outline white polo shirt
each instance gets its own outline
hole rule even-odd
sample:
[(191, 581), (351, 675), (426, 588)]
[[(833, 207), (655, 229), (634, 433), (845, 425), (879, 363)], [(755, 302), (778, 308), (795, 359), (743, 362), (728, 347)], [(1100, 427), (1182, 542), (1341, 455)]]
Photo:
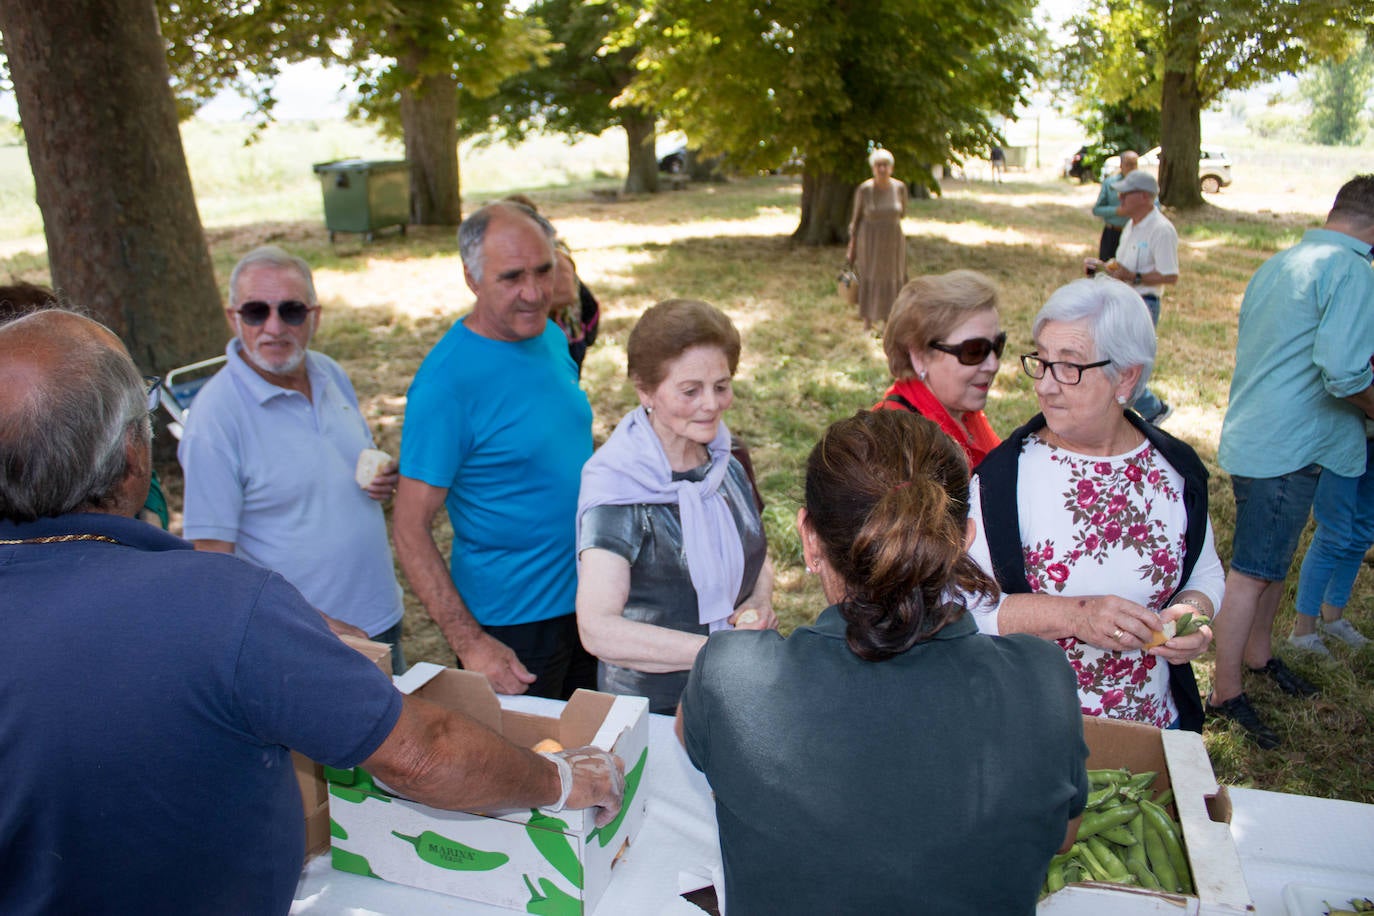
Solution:
[[(1167, 275), (1179, 275), (1178, 238), (1175, 228), (1159, 210), (1152, 207), (1148, 214), (1138, 222), (1131, 221), (1124, 227), (1116, 256), (1117, 263), (1134, 273), (1145, 274), (1154, 271)], [(1162, 289), (1158, 286), (1142, 285), (1135, 288), (1141, 295), (1152, 294), (1158, 297), (1162, 296)]]

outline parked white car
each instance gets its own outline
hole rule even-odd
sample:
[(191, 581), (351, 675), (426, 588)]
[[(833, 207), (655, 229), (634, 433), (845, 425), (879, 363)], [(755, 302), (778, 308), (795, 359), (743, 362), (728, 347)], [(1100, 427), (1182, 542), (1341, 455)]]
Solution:
[[(1201, 149), (1199, 165), (1199, 179), (1202, 192), (1215, 193), (1232, 183), (1232, 162), (1225, 150), (1218, 147), (1204, 145)], [(1157, 176), (1161, 155), (1161, 147), (1156, 147), (1140, 155), (1139, 166)], [(1119, 156), (1111, 156), (1104, 164), (1102, 175), (1109, 175), (1119, 171), (1120, 160)]]

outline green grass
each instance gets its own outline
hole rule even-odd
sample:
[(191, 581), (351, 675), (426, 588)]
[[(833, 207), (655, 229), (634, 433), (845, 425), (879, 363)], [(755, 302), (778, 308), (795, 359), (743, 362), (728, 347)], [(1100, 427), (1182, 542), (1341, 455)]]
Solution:
[[(625, 376), (624, 343), (639, 313), (657, 300), (678, 296), (706, 299), (726, 309), (743, 332), (744, 350), (728, 424), (749, 443), (767, 505), (764, 517), (777, 574), (776, 605), (786, 630), (813, 619), (825, 602), (813, 577), (804, 575), (794, 524), (805, 457), (827, 424), (873, 404), (890, 380), (880, 346), (836, 297), (834, 281), (843, 250), (795, 247), (787, 239), (796, 222), (800, 182), (786, 176), (694, 186), (685, 191), (619, 201), (595, 192), (612, 190), (624, 146), (606, 139), (573, 148), (547, 138), (517, 152), (503, 147), (463, 151), (466, 206), (514, 190), (528, 190), (571, 242), (582, 275), (604, 304), (601, 336), (584, 365), (584, 384), (593, 404), (598, 441), (636, 401)], [(256, 243), (280, 243), (315, 264), (325, 315), (317, 346), (345, 364), (383, 449), (398, 449), (406, 386), (426, 352), (469, 303), (451, 230), (414, 227), (404, 238), (388, 235), (369, 245), (350, 237), (331, 245), (322, 224), (319, 187), (309, 165), (339, 156), (391, 157), (399, 152), (363, 129), (339, 125), (287, 125), (274, 128), (257, 147), (242, 147), (243, 128), (192, 124), (184, 132), (217, 271), (223, 281), (236, 258)], [(942, 198), (915, 202), (906, 224), (911, 275), (968, 266), (998, 281), (1009, 348), (987, 409), (994, 427), (1005, 434), (1035, 412), (1035, 398), (1014, 357), (1029, 348), (1030, 320), (1050, 291), (1077, 276), (1082, 257), (1095, 249), (1099, 226), (1089, 212), (1095, 189), (1018, 175), (1004, 186), (949, 181)], [(1234, 509), (1228, 480), (1215, 466), (1216, 445), (1228, 395), (1240, 294), (1257, 265), (1321, 218), (1311, 205), (1248, 206), (1240, 177), (1236, 188), (1197, 214), (1179, 218), (1184, 280), (1165, 296), (1156, 386), (1177, 408), (1167, 428), (1193, 444), (1213, 471), (1211, 512), (1223, 561), (1229, 559)], [(1317, 701), (1292, 701), (1259, 681), (1246, 686), (1286, 739), (1279, 752), (1260, 753), (1228, 729), (1210, 725), (1205, 742), (1223, 783), (1374, 802), (1374, 650), (1357, 655), (1337, 645), (1333, 662), (1287, 659), (1324, 689)], [(22, 148), (0, 145), (0, 273), (46, 283), (46, 262)], [(1237, 168), (1252, 167), (1257, 186), (1337, 186), (1357, 158), (1340, 153), (1327, 175), (1316, 175), (1298, 158), (1288, 174), (1239, 156)], [(452, 661), (435, 627), (408, 593), (405, 646), (412, 660)], [(1364, 575), (1347, 614), (1361, 629), (1374, 634), (1374, 584)], [(1275, 632), (1286, 635), (1293, 614), (1290, 594)], [(179, 509), (177, 468), (162, 468)], [(1211, 663), (1196, 665), (1205, 690)]]

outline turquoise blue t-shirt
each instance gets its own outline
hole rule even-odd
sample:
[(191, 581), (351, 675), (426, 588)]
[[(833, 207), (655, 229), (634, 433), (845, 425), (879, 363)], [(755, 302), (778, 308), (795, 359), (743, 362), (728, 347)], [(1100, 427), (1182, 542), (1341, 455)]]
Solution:
[(476, 621), (486, 626), (502, 626), (535, 622), (574, 613), (576, 589), (575, 518), (582, 466), (592, 454), (591, 407), (579, 383), (563, 332), (550, 320), (542, 336), (519, 342), (496, 341), (471, 332), (462, 321), (455, 324), (426, 357), (409, 388), (399, 470), (405, 476), (448, 491), (445, 503), (454, 533), (450, 567), (454, 584)]
[(1270, 258), (1255, 274), (1246, 289), (1240, 311), (1236, 362), (1218, 455), (1220, 466), (1232, 475), (1262, 478), (1278, 477), (1315, 463), (1341, 476), (1356, 477), (1364, 473), (1366, 445), (1362, 410), (1342, 399), (1361, 392), (1374, 381), (1369, 359), (1374, 355), (1374, 273), (1370, 260), (1370, 246), (1344, 233), (1319, 228), (1307, 231), (1299, 244)]

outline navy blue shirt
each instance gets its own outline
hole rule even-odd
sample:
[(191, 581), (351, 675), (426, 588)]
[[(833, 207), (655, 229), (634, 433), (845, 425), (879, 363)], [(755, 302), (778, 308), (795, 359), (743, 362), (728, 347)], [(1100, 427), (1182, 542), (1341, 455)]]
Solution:
[(401, 699), (385, 674), (330, 633), (317, 612), (280, 576), (228, 556), (194, 552), (188, 543), (140, 521), (103, 514), (77, 514), (25, 524), (0, 522), (0, 542), (58, 536), (83, 538), (42, 543), (0, 543), (0, 627), (6, 635), (6, 660), (0, 668), (0, 905), (2, 913), (286, 913), (299, 876), (304, 847), (302, 809), (288, 747), (341, 769), (359, 764), (379, 747), (400, 717)]

